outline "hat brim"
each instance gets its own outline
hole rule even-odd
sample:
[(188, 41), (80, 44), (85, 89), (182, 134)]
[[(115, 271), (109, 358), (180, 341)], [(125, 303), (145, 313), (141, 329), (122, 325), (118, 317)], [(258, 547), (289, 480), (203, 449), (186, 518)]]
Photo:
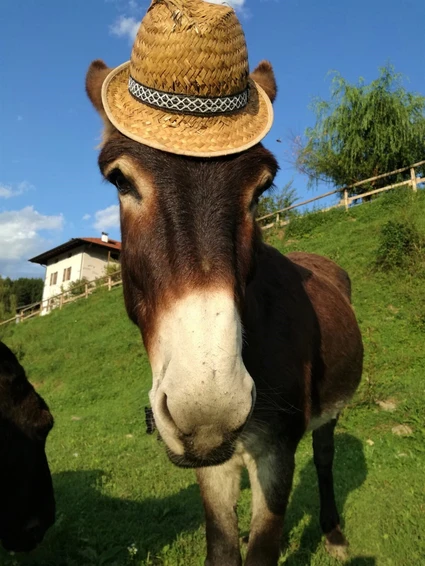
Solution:
[(269, 98), (262, 88), (250, 78), (250, 87), (249, 101), (246, 107), (234, 113), (211, 116), (197, 116), (167, 112), (147, 105), (137, 100), (129, 93), (128, 86), (130, 71), (130, 62), (126, 62), (113, 70), (106, 78), (102, 87), (102, 100), (105, 112), (112, 124), (124, 135), (145, 145), (168, 152), (187, 156), (208, 157), (221, 156), (241, 152), (260, 142), (271, 128), (273, 120), (273, 109)]

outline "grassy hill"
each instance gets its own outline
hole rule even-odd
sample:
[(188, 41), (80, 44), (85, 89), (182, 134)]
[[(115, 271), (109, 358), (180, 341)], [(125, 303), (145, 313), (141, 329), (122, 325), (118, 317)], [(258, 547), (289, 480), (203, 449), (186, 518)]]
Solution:
[[(136, 328), (126, 319), (121, 288), (108, 292), (101, 289), (88, 300), (81, 300), (46, 317), (2, 328), (0, 336), (17, 354), (34, 384), (49, 404), (57, 422), (48, 440), (48, 453), (55, 484), (58, 519), (40, 548), (26, 556), (10, 556), (0, 550), (1, 566), (114, 566), (143, 565), (202, 566), (205, 553), (203, 514), (198, 490), (192, 470), (178, 470), (167, 461), (162, 444), (145, 433), (144, 406), (148, 404), (151, 371)], [(314, 213), (293, 221), (285, 233), (276, 231), (266, 236), (281, 251), (304, 250), (328, 255), (348, 270), (352, 279), (354, 304), (363, 333), (366, 355), (363, 382), (354, 400), (340, 420), (336, 442), (335, 477), (337, 498), (342, 514), (343, 526), (350, 543), (350, 566), (409, 566), (422, 563), (425, 555), (425, 413), (424, 404), (425, 382), (425, 262), (419, 251), (404, 268), (384, 272), (374, 268), (382, 225), (393, 219), (413, 225), (425, 235), (425, 194), (399, 191), (353, 209)], [(293, 566), (337, 564), (323, 549), (318, 521), (318, 497), (309, 436), (300, 445), (294, 488), (288, 511), (281, 563)], [(249, 530), (249, 483), (244, 475), (239, 512), (242, 536)], [(398, 436), (392, 429), (401, 424), (408, 436)]]

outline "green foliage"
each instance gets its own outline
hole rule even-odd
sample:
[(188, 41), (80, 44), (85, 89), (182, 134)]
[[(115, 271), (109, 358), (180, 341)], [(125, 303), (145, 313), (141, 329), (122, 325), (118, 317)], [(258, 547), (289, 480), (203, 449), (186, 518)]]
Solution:
[[(293, 205), (297, 199), (296, 189), (293, 186), (293, 180), (291, 180), (280, 190), (272, 188), (263, 195), (260, 198), (257, 208), (257, 218), (260, 218), (264, 216)], [(293, 215), (294, 211), (288, 211), (282, 214), (282, 219), (286, 219)], [(267, 224), (271, 219), (267, 219), (261, 223)]]
[(382, 226), (380, 236), (379, 245), (376, 255), (376, 262), (377, 266), (384, 270), (388, 270), (405, 267), (412, 263), (420, 250), (423, 240), (415, 225), (407, 222), (395, 220), (390, 220)]
[[(348, 185), (361, 180), (398, 169), (423, 160), (425, 155), (425, 96), (409, 92), (403, 87), (401, 75), (396, 73), (390, 64), (380, 69), (379, 77), (367, 85), (361, 78), (356, 86), (351, 84), (336, 72), (332, 82), (330, 102), (318, 99), (313, 102), (313, 110), (316, 116), (315, 127), (307, 129), (304, 142), (299, 139), (294, 140), (294, 150), (296, 157), (296, 166), (299, 171), (308, 175), (310, 186), (322, 180), (341, 186)], [(377, 181), (368, 186), (358, 187), (357, 191), (363, 192), (409, 177), (408, 170), (405, 174)]]
[(42, 297), (44, 283), (42, 279), (36, 278), (21, 278), (14, 280), (0, 277), (0, 320), (5, 320), (14, 316), (17, 308), (32, 304), (41, 301)]
[(66, 287), (66, 289), (61, 292), (65, 292), (72, 296), (77, 296), (83, 294), (85, 291), (85, 284), (89, 282), (90, 281), (86, 278), (88, 277), (84, 277), (80, 279), (75, 281), (70, 282)]
[(111, 276), (111, 278), (113, 282), (118, 281), (120, 280), (121, 274), (121, 265), (119, 262), (115, 261), (111, 261), (104, 267), (105, 276)]
[(17, 303), (18, 307), (35, 303), (41, 301), (43, 292), (44, 283), (43, 279), (39, 278), (20, 278), (13, 281), (13, 291), (17, 298)]

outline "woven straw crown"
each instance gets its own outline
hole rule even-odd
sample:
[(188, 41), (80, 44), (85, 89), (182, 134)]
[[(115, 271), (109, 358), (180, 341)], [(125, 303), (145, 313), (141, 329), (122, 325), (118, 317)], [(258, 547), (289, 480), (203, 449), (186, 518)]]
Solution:
[(130, 66), (131, 76), (139, 82), (161, 91), (200, 96), (215, 97), (240, 93), (246, 88), (249, 75), (246, 44), (242, 29), (234, 11), (228, 7), (210, 3), (206, 11), (205, 3), (198, 0), (185, 0), (179, 10), (178, 3), (170, 2), (166, 3), (156, 2), (151, 6), (142, 22), (133, 47)]
[(197, 0), (153, 0), (141, 24), (134, 43), (130, 61), (113, 70), (103, 83), (102, 96), (105, 111), (112, 123), (125, 135), (147, 145), (173, 153), (206, 157), (239, 152), (259, 142), (270, 129), (273, 115), (270, 101), (262, 88), (249, 78), (248, 57), (244, 34), (235, 12), (229, 7)]

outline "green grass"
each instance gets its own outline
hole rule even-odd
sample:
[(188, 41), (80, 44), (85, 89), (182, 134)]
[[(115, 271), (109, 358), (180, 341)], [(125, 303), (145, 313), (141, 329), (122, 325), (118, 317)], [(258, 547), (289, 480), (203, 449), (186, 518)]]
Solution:
[[(58, 520), (39, 549), (26, 556), (11, 556), (0, 550), (0, 566), (113, 566), (146, 565), (203, 566), (205, 547), (202, 506), (193, 471), (177, 469), (167, 461), (162, 443), (145, 433), (144, 406), (148, 404), (151, 371), (136, 328), (127, 320), (120, 288), (109, 292), (100, 290), (87, 300), (81, 300), (45, 317), (2, 329), (3, 339), (14, 349), (36, 387), (47, 400), (56, 419), (47, 447), (56, 492)], [(348, 270), (352, 279), (354, 304), (363, 333), (366, 353), (363, 382), (354, 400), (341, 417), (336, 438), (335, 484), (344, 530), (350, 542), (350, 566), (408, 566), (422, 564), (425, 554), (425, 415), (424, 404), (425, 382), (425, 267), (420, 261), (402, 271), (381, 273), (374, 268), (381, 227), (390, 219), (410, 221), (425, 235), (425, 194), (399, 191), (346, 211), (318, 212), (295, 220), (285, 234), (277, 231), (267, 236), (281, 251), (304, 250), (328, 255)], [(290, 566), (331, 566), (337, 563), (324, 550), (318, 523), (318, 500), (316, 480), (311, 454), (311, 437), (305, 438), (298, 452), (294, 488), (288, 510), (281, 563)], [(249, 483), (244, 475), (239, 510), (241, 537), (249, 531)], [(402, 423), (413, 429), (410, 437), (394, 436), (392, 428)], [(392, 400), (397, 406), (394, 412), (383, 411), (376, 402)]]

